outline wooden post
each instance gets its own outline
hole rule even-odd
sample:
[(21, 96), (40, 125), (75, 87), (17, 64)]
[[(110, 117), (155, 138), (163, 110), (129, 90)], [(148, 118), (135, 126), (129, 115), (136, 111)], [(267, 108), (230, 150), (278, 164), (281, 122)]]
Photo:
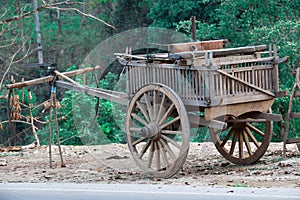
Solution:
[(35, 12), (34, 17), (35, 15), (35, 22), (36, 34), (37, 42), (38, 58), (39, 64), (45, 63), (43, 61), (43, 52), (41, 35), (40, 30), (40, 24), (38, 11), (37, 8), (38, 10), (38, 5), (37, 0), (33, 0), (34, 8)]
[(62, 34), (62, 29), (60, 15), (60, 10), (58, 9), (56, 9), (56, 14), (58, 29), (58, 38), (60, 38)]
[(194, 16), (191, 17), (192, 24), (192, 28), (191, 33), (192, 31), (192, 36), (193, 42), (196, 42), (196, 17)]
[(279, 92), (279, 86), (278, 73), (279, 75), (278, 70), (278, 64), (274, 61), (278, 59), (277, 50), (276, 46), (274, 44), (273, 46), (274, 55), (273, 68), (273, 86), (274, 92)]

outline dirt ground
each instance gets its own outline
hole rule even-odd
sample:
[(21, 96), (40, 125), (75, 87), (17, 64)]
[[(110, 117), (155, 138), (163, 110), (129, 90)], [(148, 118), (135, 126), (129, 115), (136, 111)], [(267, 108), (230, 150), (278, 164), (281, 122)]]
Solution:
[(300, 188), (300, 153), (295, 145), (288, 145), (287, 159), (282, 157), (282, 143), (271, 143), (269, 149), (258, 163), (248, 166), (238, 166), (230, 163), (219, 154), (212, 143), (208, 142), (204, 143), (192, 143), (187, 160), (184, 165), (181, 171), (173, 177), (168, 179), (154, 179), (142, 173), (134, 162), (126, 145), (119, 144), (115, 144), (96, 146), (63, 146), (63, 157), (66, 165), (65, 169), (60, 167), (60, 159), (57, 147), (53, 147), (53, 168), (49, 168), (48, 148), (44, 146), (38, 148), (22, 150), (17, 152), (0, 152), (0, 182), (4, 183), (11, 182), (64, 182), (87, 183), (122, 183), (145, 184), (169, 184), (199, 186), (205, 186), (226, 187), (230, 186), (237, 187), (281, 187)]

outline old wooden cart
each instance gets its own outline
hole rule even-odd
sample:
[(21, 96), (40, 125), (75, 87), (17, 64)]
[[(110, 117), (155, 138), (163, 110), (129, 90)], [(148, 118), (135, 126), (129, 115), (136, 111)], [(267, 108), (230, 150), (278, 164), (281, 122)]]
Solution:
[(225, 158), (234, 163), (244, 165), (254, 163), (265, 153), (272, 137), (272, 121), (281, 121), (281, 115), (272, 114), (270, 110), (275, 98), (287, 94), (279, 91), (278, 82), (278, 64), (286, 60), (278, 58), (275, 45), (270, 47), (268, 52), (265, 45), (234, 48), (223, 48), (225, 40), (162, 45), (170, 51), (166, 53), (154, 53), (142, 55), (133, 55), (128, 52), (115, 54), (119, 61), (126, 68), (127, 84), (127, 93), (122, 93), (89, 87), (80, 85), (68, 78), (72, 74), (60, 73), (56, 71), (58, 76), (69, 81), (55, 80), (55, 86), (66, 88), (107, 99), (123, 104), (128, 105), (125, 122), (125, 127), (129, 148), (135, 161), (142, 170), (157, 177), (170, 177), (178, 172), (187, 158), (190, 139), (190, 129), (194, 127), (209, 127), (211, 137), (217, 149)]

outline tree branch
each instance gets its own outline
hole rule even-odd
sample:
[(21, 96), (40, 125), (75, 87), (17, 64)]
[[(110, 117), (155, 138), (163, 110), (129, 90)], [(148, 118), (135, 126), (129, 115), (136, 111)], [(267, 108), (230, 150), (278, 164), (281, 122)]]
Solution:
[(85, 13), (75, 8), (67, 8), (51, 7), (46, 7), (49, 9), (57, 9), (65, 11), (71, 11), (69, 10), (75, 11), (79, 13), (84, 16), (94, 19), (106, 25), (107, 26), (116, 30), (116, 28), (112, 25), (111, 25), (104, 21), (90, 14)]
[(5, 78), (11, 67), (14, 62), (14, 60), (15, 56), (19, 53), (22, 48), (23, 50), (23, 48), (25, 44), (24, 42), (22, 45), (12, 56), (9, 64), (8, 67), (3, 75), (1, 80), (0, 83), (0, 90), (2, 87), (2, 85)]
[(21, 18), (26, 18), (33, 14), (37, 11), (39, 11), (46, 8), (49, 9), (69, 10), (72, 10), (77, 12), (84, 16), (92, 18), (102, 23), (111, 28), (116, 29), (114, 26), (109, 24), (103, 20), (100, 19), (94, 16), (83, 12), (75, 8), (61, 8), (57, 6), (66, 5), (70, 5), (77, 4), (84, 5), (84, 3), (78, 2), (71, 2), (67, 1), (50, 4), (47, 4), (47, 3), (43, 1), (44, 5), (40, 6), (36, 9), (19, 16), (15, 16), (4, 20), (0, 21), (0, 25), (9, 23), (13, 21), (19, 20)]

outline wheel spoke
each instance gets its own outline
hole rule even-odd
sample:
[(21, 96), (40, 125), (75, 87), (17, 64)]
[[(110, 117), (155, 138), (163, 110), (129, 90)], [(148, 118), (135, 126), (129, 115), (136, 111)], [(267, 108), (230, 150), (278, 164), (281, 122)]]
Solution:
[(249, 123), (247, 123), (247, 126), (254, 131), (260, 135), (263, 136), (266, 134), (264, 133), (260, 130)]
[(144, 146), (140, 154), (139, 159), (143, 159), (142, 158), (144, 155), (146, 151), (147, 151), (151, 144), (151, 141), (150, 138)]
[(139, 139), (132, 143), (132, 146), (136, 146), (138, 144), (142, 142), (146, 139), (148, 138), (145, 137), (143, 137)]
[(244, 158), (243, 145), (243, 136), (241, 132), (239, 130), (238, 134), (239, 138), (239, 158), (242, 159)]
[(237, 139), (238, 136), (236, 132), (235, 132), (232, 142), (230, 150), (229, 154), (230, 152), (230, 155), (234, 155), (233, 154), (235, 147)]
[[(217, 134), (216, 129), (210, 128), (210, 134), (213, 141), (217, 149), (222, 156), (231, 162), (240, 165), (246, 165), (254, 163), (261, 158), (266, 151), (271, 140), (272, 136), (272, 122), (266, 120), (262, 122), (258, 123), (257, 121), (238, 120), (240, 116), (236, 116), (238, 117), (227, 115), (229, 116), (224, 116), (226, 123), (227, 121), (228, 128), (222, 130), (222, 133)], [(243, 115), (239, 119), (244, 119)], [(263, 137), (262, 141), (258, 140)], [(253, 113), (249, 113), (249, 117), (250, 115)]]
[(156, 169), (159, 171), (161, 167), (159, 166), (161, 166), (160, 151), (161, 151), (157, 142), (155, 142), (156, 146), (155, 144), (156, 148)]
[(178, 134), (182, 134), (182, 131), (178, 131), (166, 130), (162, 130), (161, 133), (166, 134), (173, 134), (177, 135)]
[(247, 133), (251, 139), (254, 143), (257, 148), (259, 148), (259, 146), (260, 146), (258, 142), (254, 136), (251, 131), (248, 127), (245, 127)]
[(141, 111), (143, 115), (146, 119), (146, 120), (149, 124), (151, 122), (148, 114), (147, 113), (147, 112), (142, 104), (143, 103), (141, 103), (138, 101), (136, 102), (138, 107)]
[(144, 93), (144, 97), (145, 99), (148, 112), (149, 112), (150, 120), (153, 121), (153, 115), (152, 108), (149, 96), (147, 93)]
[(161, 129), (165, 129), (163, 128), (167, 127), (172, 124), (178, 121), (179, 119), (180, 121), (180, 116), (177, 116), (177, 117), (166, 123), (162, 125), (161, 124)]
[[(143, 171), (152, 175), (158, 178), (169, 178), (179, 171), (187, 157), (190, 139), (190, 126), (186, 109), (182, 100), (178, 94), (169, 87), (162, 84), (147, 84), (135, 92), (130, 101), (127, 107), (125, 122), (126, 138), (128, 142), (129, 150), (131, 151), (133, 158), (137, 164)], [(146, 135), (149, 137), (144, 137)]]
[(136, 114), (134, 113), (132, 113), (131, 116), (135, 119), (141, 123), (145, 126), (149, 125), (148, 124), (146, 121)]
[(161, 154), (164, 162), (165, 162), (167, 170), (169, 167), (169, 163), (167, 157), (166, 151), (164, 147), (160, 141), (157, 142), (157, 143), (161, 151)]
[(246, 132), (244, 130), (242, 133), (244, 141), (246, 145), (246, 146), (249, 156), (249, 158), (252, 154), (251, 146)]
[(148, 159), (148, 168), (151, 168), (153, 160), (155, 148), (155, 146), (154, 142), (151, 142), (151, 146)]
[(153, 106), (154, 112), (153, 113), (154, 119), (153, 117), (154, 121), (157, 121), (158, 107), (158, 93), (157, 95), (158, 92), (157, 91), (153, 91)]
[(230, 138), (234, 133), (235, 128), (232, 127), (227, 135), (221, 144), (222, 147), (224, 147), (224, 146)]
[(162, 125), (166, 120), (171, 113), (175, 107), (174, 102), (168, 109), (167, 111), (162, 118), (159, 123), (159, 125)]
[(180, 145), (176, 142), (168, 137), (164, 135), (161, 135), (162, 138), (168, 142), (169, 142), (173, 145), (179, 149), (181, 149), (181, 145)]
[(158, 113), (156, 121), (157, 119), (157, 122), (160, 121), (164, 110), (165, 106), (166, 95), (164, 93), (162, 99), (160, 106), (159, 111)]
[(174, 153), (171, 149), (167, 143), (164, 139), (161, 139), (160, 141), (162, 145), (170, 155), (174, 161), (175, 159), (176, 161), (176, 157)]

